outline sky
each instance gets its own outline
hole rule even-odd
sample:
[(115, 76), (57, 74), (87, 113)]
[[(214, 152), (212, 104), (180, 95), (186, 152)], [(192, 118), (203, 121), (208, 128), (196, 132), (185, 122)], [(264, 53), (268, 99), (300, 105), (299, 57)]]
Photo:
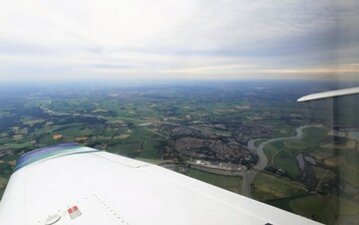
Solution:
[(136, 80), (155, 79), (337, 79), (357, 79), (359, 70), (359, 27), (357, 23), (359, 12), (359, 4), (357, 0), (221, 0), (65, 0), (58, 1), (32, 0), (2, 0), (0, 10), (0, 81), (63, 80), (95, 80), (132, 79)]

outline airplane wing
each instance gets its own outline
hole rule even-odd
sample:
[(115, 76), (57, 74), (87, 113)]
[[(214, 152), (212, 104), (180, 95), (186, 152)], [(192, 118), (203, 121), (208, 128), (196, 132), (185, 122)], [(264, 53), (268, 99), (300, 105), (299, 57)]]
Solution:
[(73, 144), (63, 144), (56, 146), (34, 150), (24, 155), (18, 160), (15, 170), (10, 179), (0, 205), (0, 224), (5, 225), (100, 225), (167, 225), (171, 224), (186, 225), (197, 225), (201, 224), (210, 225), (226, 224), (251, 225), (318, 225), (318, 223), (245, 197), (202, 182), (158, 166), (101, 151)]
[(331, 91), (322, 92), (318, 93), (310, 94), (302, 97), (297, 100), (299, 102), (304, 102), (322, 99), (336, 97), (348, 95), (359, 94), (359, 87), (354, 87), (352, 88), (348, 88)]

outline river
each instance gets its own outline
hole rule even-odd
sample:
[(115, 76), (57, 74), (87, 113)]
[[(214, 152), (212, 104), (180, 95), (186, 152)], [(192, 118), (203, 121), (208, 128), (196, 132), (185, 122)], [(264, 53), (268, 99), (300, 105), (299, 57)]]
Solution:
[(273, 138), (261, 143), (258, 147), (255, 144), (255, 142), (260, 139), (252, 139), (248, 142), (248, 146), (247, 147), (252, 151), (256, 153), (259, 157), (258, 163), (251, 169), (247, 171), (244, 171), (243, 175), (242, 190), (242, 195), (249, 197), (252, 197), (251, 192), (251, 185), (255, 177), (259, 172), (264, 170), (268, 163), (268, 160), (264, 152), (264, 149), (267, 144), (272, 143), (278, 141), (291, 140), (295, 140), (302, 139), (303, 137), (303, 130), (310, 127), (319, 127), (317, 128), (324, 127), (321, 125), (306, 125), (296, 128), (296, 135), (287, 137)]

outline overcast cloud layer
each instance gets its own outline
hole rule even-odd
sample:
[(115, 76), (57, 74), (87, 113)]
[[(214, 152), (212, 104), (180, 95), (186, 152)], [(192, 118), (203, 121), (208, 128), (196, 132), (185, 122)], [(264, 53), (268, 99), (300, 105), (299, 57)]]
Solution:
[(202, 0), (93, 0), (89, 1), (78, 0), (45, 1), (41, 0), (13, 0), (1, 2), (0, 13), (0, 80), (33, 80), (102, 79), (176, 79), (181, 78), (200, 79), (330, 79), (338, 77), (347, 78), (356, 77), (359, 71), (359, 27), (357, 23), (359, 12), (359, 4), (354, 0), (333, 1), (329, 0), (302, 1), (286, 0), (275, 1), (263, 0), (248, 1), (244, 0)]

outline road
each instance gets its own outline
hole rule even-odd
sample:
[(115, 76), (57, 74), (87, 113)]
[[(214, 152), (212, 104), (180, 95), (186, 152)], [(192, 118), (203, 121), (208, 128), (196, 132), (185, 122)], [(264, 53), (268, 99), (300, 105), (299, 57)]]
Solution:
[(305, 129), (311, 127), (324, 127), (321, 125), (303, 125), (305, 126), (301, 126), (296, 129), (296, 134), (295, 136), (276, 138), (270, 139), (262, 143), (257, 147), (255, 146), (255, 142), (259, 139), (252, 139), (248, 142), (248, 146), (247, 146), (251, 151), (256, 152), (256, 153), (259, 157), (258, 163), (250, 170), (244, 172), (243, 176), (242, 189), (242, 195), (249, 197), (252, 197), (251, 192), (251, 185), (255, 177), (259, 172), (264, 170), (268, 163), (268, 160), (264, 152), (264, 147), (268, 144), (276, 141), (291, 140), (295, 140), (302, 139), (303, 137), (303, 129)]

